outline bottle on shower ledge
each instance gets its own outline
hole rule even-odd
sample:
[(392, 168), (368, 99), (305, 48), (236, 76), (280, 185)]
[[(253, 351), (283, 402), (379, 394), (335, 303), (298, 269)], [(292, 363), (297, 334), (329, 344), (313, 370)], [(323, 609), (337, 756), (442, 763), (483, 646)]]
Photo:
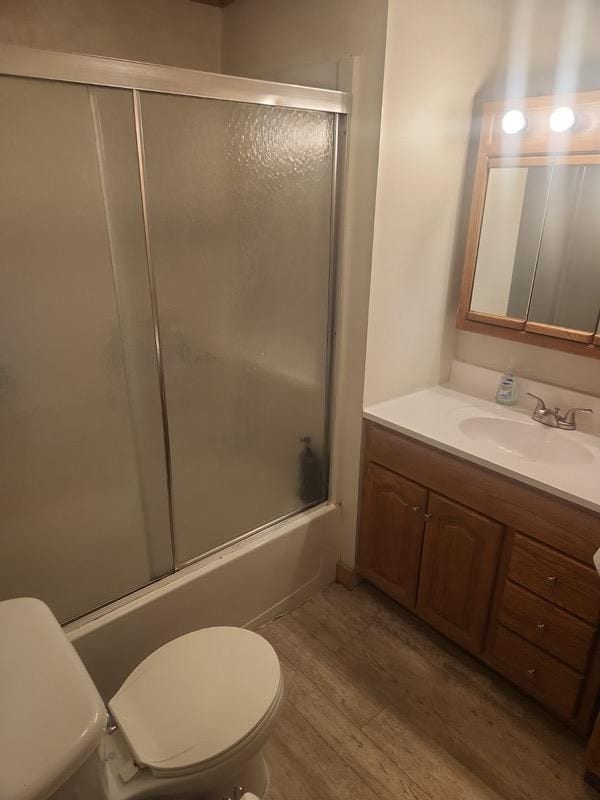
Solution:
[(304, 446), (299, 456), (299, 494), (301, 502), (305, 505), (307, 505), (321, 499), (324, 485), (323, 478), (323, 466), (321, 458), (314, 450), (312, 446), (312, 440), (310, 436), (304, 436), (299, 440)]
[(517, 381), (511, 370), (500, 379), (496, 394), (496, 403), (503, 405), (516, 405), (518, 398), (517, 385)]

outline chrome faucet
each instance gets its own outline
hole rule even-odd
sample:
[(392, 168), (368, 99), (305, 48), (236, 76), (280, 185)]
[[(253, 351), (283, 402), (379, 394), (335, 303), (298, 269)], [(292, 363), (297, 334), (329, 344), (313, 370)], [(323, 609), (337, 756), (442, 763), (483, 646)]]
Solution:
[(593, 413), (593, 410), (588, 408), (575, 408), (569, 409), (563, 416), (560, 412), (560, 408), (556, 407), (553, 409), (547, 407), (543, 399), (527, 391), (527, 395), (533, 397), (537, 402), (536, 406), (532, 414), (532, 419), (547, 426), (558, 428), (564, 430), (576, 430), (576, 421), (575, 416), (576, 412), (587, 413)]

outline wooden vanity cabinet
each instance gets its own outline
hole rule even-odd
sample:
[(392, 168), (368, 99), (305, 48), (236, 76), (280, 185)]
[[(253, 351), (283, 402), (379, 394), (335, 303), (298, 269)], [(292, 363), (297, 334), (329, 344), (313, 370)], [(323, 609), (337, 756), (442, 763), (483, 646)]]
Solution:
[(409, 608), (415, 607), (423, 540), (424, 516), (427, 499), (427, 489), (375, 463), (368, 463), (363, 479), (363, 518), (368, 521), (366, 527), (372, 534), (361, 538), (359, 558), (363, 575), (396, 600)]
[(426, 525), (419, 582), (417, 607), (421, 616), (437, 629), (472, 652), (479, 654), (482, 650), (497, 569), (503, 530), (500, 524), (476, 512), (431, 492), (427, 506)]
[(363, 473), (357, 565), (359, 573), (441, 632), (498, 671), (582, 733), (590, 730), (600, 697), (600, 578), (593, 566), (592, 555), (600, 546), (600, 515), (368, 421), (364, 425)]
[(377, 464), (368, 464), (363, 479), (363, 501), (362, 512), (365, 525), (372, 535), (361, 537), (359, 558), (363, 575), (396, 600), (409, 608), (415, 607), (423, 541), (424, 516), (428, 490)]

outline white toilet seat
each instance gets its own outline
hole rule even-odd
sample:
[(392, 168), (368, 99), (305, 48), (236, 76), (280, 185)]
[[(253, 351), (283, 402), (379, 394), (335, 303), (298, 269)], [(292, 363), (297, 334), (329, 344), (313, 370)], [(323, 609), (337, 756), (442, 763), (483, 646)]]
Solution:
[(199, 630), (173, 640), (150, 655), (131, 673), (109, 704), (109, 708), (140, 767), (147, 767), (155, 777), (177, 777), (211, 770), (234, 758), (238, 751), (247, 749), (269, 723), (279, 707), (283, 690), (279, 662), (274, 650), (266, 640), (253, 632), (237, 628), (219, 627)]

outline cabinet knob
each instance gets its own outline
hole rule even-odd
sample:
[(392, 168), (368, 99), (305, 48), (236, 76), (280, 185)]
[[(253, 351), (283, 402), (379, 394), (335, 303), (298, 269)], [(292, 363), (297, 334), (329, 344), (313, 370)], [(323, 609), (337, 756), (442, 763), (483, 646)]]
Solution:
[(545, 581), (550, 585), (555, 586), (557, 582), (557, 577), (555, 576), (546, 576)]
[(534, 680), (535, 677), (537, 672), (537, 668), (532, 667), (527, 670), (527, 675), (530, 680)]
[(424, 514), (424, 518), (427, 522), (428, 521), (432, 518), (432, 513), (426, 513)]
[(544, 632), (546, 627), (545, 624), (546, 623), (540, 623), (536, 625), (536, 629), (540, 634)]
[(422, 510), (420, 506), (416, 505), (413, 505), (409, 507), (411, 511), (416, 513), (421, 511)]

